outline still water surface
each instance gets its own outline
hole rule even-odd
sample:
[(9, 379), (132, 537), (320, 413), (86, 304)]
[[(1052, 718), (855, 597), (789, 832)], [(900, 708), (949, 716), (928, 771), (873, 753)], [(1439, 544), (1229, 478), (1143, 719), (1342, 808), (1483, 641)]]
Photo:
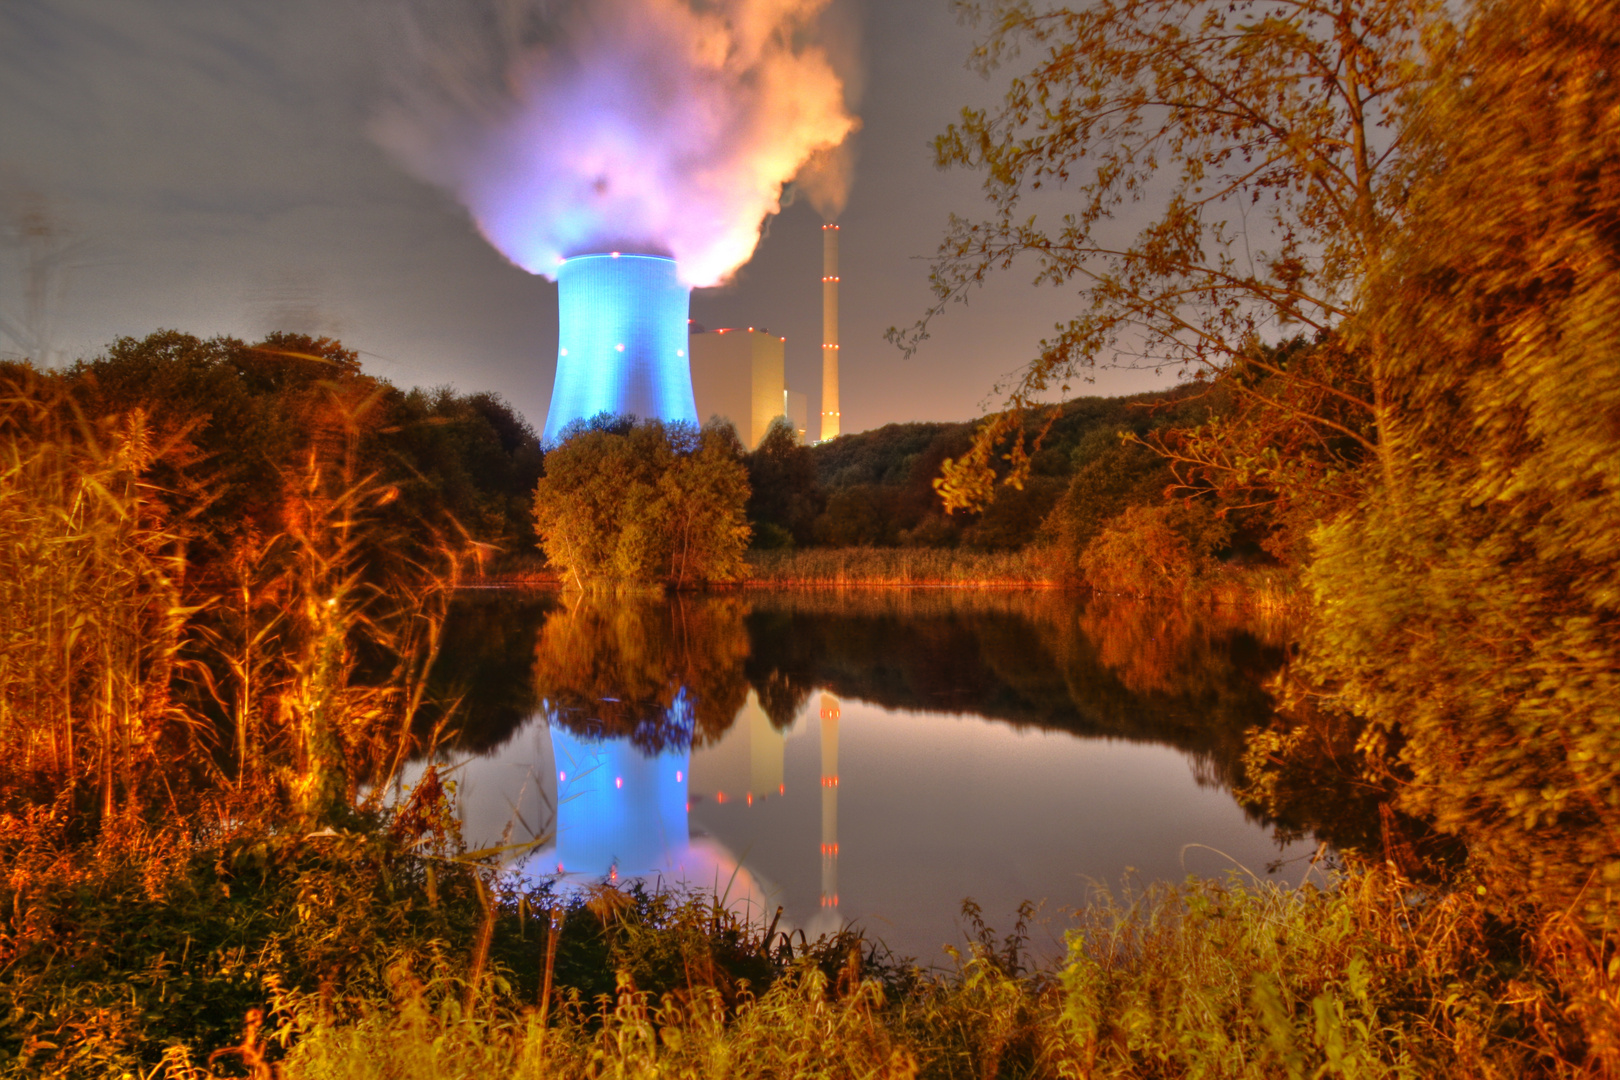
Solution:
[(1094, 884), (1141, 883), (1272, 866), (1296, 880), (1310, 844), (1283, 845), (1231, 796), (1246, 726), (1265, 721), (1269, 705), (1259, 683), (1284, 660), (1280, 633), (1164, 608), (1063, 595), (918, 591), (592, 600), (531, 593), (470, 595), (454, 613), (438, 691), (462, 701), (436, 759), (453, 765), (466, 838), (471, 846), (520, 845), (511, 858), (519, 873), (576, 882), (647, 877), (715, 889), (813, 935), (854, 922), (898, 952), (935, 963), (944, 944), (962, 942), (961, 901), (971, 896), (993, 926), (1006, 930), (1021, 900), (1043, 901), (1053, 936)]

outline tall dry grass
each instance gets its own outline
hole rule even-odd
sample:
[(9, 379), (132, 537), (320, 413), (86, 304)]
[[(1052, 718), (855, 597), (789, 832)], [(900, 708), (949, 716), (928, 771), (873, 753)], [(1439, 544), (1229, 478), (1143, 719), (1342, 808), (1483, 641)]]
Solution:
[[(927, 972), (883, 963), (868, 944), (847, 936), (811, 944), (738, 921), (710, 899), (602, 889), (567, 902), (477, 875), (476, 867), (346, 831), (324, 841), (283, 838), (257, 863), (265, 841), (241, 836), (219, 857), (191, 850), (190, 870), (138, 899), (147, 915), (169, 908), (185, 921), (143, 944), (125, 934), (118, 964), (89, 967), (93, 981), (62, 994), (60, 977), (30, 956), (1, 995), (43, 1005), (50, 1020), (0, 1058), (0, 1075), (280, 1076), (290, 1080), (367, 1077), (427, 1080), (493, 1075), (516, 1078), (880, 1077), (979, 1078), (1250, 1078), (1606, 1077), (1616, 1068), (1613, 972), (1554, 920), (1523, 934), (1504, 933), (1471, 890), (1420, 889), (1390, 870), (1368, 869), (1297, 888), (1232, 879), (1099, 894), (1073, 918), (1066, 956), (1052, 965), (1030, 966), (1023, 924), (999, 936), (964, 905), (970, 938), (960, 943), (954, 969)], [(212, 886), (230, 868), (264, 914), (248, 934), (234, 918), (245, 905)], [(116, 872), (128, 876), (145, 855), (174, 859), (175, 851), (129, 844)], [(117, 920), (96, 923), (81, 901), (76, 919), (108, 938)], [(95, 882), (80, 876), (80, 895), (97, 896)]]
[(788, 551), (750, 551), (746, 585), (758, 588), (835, 587), (1034, 587), (1051, 585), (1052, 579), (1040, 553), (1035, 548), (1015, 551), (977, 551), (962, 549), (848, 547), (799, 549)]
[[(184, 431), (157, 435), (140, 409), (111, 417), (87, 418), (61, 380), (23, 368), (0, 379), (0, 804), (64, 804), (93, 829), (95, 821), (180, 804), (226, 785), (268, 807), (292, 803), (309, 820), (328, 818), (350, 803), (361, 780), (384, 781), (402, 766), (468, 545), (464, 536), (398, 539), (381, 530), (374, 512), (396, 494), (357, 466), (356, 442), (377, 394), (349, 399), (336, 387), (312, 428), (304, 462), (280, 477), (282, 528), (275, 533), (200, 537), (186, 510), (210, 499), (207, 465), (189, 460)], [(191, 575), (187, 544), (201, 540), (226, 554), (206, 576)], [(189, 488), (161, 490), (150, 480), (160, 460)]]
[(0, 382), (0, 748), (14, 787), (60, 798), (107, 816), (142, 799), (141, 777), (171, 739), (196, 723), (173, 703), (170, 692), (193, 608), (181, 595), (185, 566), (183, 533), (170, 521), (143, 474), (162, 451), (140, 411), (111, 420), (88, 421), (50, 381), (27, 376)]
[(832, 975), (813, 962), (787, 966), (763, 991), (729, 997), (702, 980), (676, 992), (650, 993), (622, 974), (616, 991), (591, 1002), (571, 997), (546, 1025), (533, 1008), (503, 1008), (492, 998), (465, 1012), (446, 1010), (420, 982), (401, 979), (389, 1001), (373, 1003), (348, 1023), (326, 1021), (304, 1006), (297, 1040), (283, 1067), (288, 1078), (505, 1076), (512, 1077), (792, 1077), (1085, 1078), (1194, 1077), (1252, 1080), (1333, 1077), (1361, 1080), (1444, 1077), (1606, 1077), (1620, 1064), (1615, 1049), (1614, 977), (1590, 960), (1532, 981), (1513, 975), (1521, 960), (1561, 939), (1551, 924), (1513, 949), (1492, 935), (1483, 907), (1464, 894), (1420, 893), (1395, 874), (1374, 870), (1338, 879), (1322, 889), (1205, 881), (1095, 899), (1068, 933), (1069, 953), (1054, 969), (1026, 969), (1018, 930), (1000, 940), (966, 911), (980, 933), (959, 951), (957, 969), (897, 982), (863, 973), (856, 958)]

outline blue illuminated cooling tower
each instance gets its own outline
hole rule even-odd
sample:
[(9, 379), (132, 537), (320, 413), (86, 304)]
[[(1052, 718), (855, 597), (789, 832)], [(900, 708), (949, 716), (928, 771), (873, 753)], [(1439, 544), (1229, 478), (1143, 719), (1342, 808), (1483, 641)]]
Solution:
[(559, 345), (556, 378), (543, 436), (545, 444), (556, 444), (568, 423), (604, 412), (670, 421), (698, 422), (688, 356), (689, 290), (678, 281), (675, 261), (662, 255), (584, 254), (567, 259), (558, 269)]

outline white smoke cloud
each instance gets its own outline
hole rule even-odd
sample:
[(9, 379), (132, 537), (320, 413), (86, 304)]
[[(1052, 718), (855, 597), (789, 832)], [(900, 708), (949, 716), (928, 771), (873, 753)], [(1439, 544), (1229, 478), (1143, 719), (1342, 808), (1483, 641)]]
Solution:
[(562, 6), (538, 0), (491, 0), (473, 16), (471, 4), (420, 2), (394, 21), (391, 52), (399, 62), (396, 93), (373, 121), (373, 137), (413, 173), (454, 193), (466, 205), (489, 241), (519, 267), (552, 277), (561, 258), (589, 250), (620, 249), (671, 254), (688, 285), (718, 285), (753, 254), (765, 216), (778, 212), (783, 185), (805, 169), (824, 212), (836, 212), (848, 174), (837, 149), (857, 125), (826, 49), (814, 36), (816, 18), (829, 0), (587, 0)]

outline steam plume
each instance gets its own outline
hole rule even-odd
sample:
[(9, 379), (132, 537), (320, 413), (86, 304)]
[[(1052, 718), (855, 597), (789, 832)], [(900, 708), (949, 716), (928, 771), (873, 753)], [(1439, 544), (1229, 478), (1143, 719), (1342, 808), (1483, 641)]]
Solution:
[(687, 285), (718, 285), (753, 254), (765, 216), (779, 211), (782, 186), (804, 170), (823, 212), (835, 212), (848, 177), (836, 150), (858, 123), (846, 108), (844, 90), (823, 46), (812, 39), (816, 18), (829, 0), (585, 0), (561, 6), (538, 0), (492, 0), (473, 18), (466, 0), (412, 6), (390, 51), (401, 61), (396, 95), (374, 120), (373, 136), (413, 173), (452, 192), (469, 208), (483, 233), (513, 264), (552, 277), (559, 259), (587, 251), (619, 249), (673, 255)]

